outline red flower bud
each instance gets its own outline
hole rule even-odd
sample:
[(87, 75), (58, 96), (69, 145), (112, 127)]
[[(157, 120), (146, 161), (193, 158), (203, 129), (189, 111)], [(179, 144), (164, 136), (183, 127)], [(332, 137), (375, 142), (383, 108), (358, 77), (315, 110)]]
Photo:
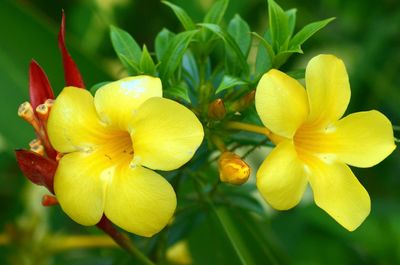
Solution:
[(226, 111), (224, 103), (222, 100), (223, 99), (217, 99), (210, 103), (210, 104), (208, 108), (208, 117), (214, 120), (221, 120), (225, 117), (226, 113)]
[(43, 195), (42, 200), (42, 205), (45, 206), (51, 206), (58, 205), (59, 203), (56, 197), (51, 195)]

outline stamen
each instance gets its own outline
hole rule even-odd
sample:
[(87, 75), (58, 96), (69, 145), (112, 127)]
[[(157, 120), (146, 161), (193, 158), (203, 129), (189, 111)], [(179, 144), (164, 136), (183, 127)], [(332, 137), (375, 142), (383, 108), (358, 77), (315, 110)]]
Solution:
[(133, 161), (131, 161), (129, 166), (133, 169), (137, 167), (140, 163), (141, 161), (141, 157), (139, 156), (134, 156), (132, 160)]

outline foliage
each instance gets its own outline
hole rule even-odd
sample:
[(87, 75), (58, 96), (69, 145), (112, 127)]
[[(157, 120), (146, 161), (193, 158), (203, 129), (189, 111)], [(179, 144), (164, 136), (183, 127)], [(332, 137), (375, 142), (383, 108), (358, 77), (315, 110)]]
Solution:
[[(396, 125), (400, 122), (398, 101), (400, 100), (398, 70), (400, 66), (395, 59), (400, 57), (396, 47), (400, 14), (394, 7), (398, 4), (388, 1), (372, 11), (364, 1), (355, 1), (351, 6), (344, 1), (296, 3), (299, 16), (294, 8), (285, 10), (272, 0), (268, 1), (268, 8), (263, 1), (234, 1), (216, 0), (203, 17), (197, 1), (183, 1), (148, 3), (148, 10), (140, 11), (141, 1), (122, 3), (106, 10), (94, 0), (89, 3), (68, 3), (65, 8), (72, 21), (71, 51), (93, 93), (100, 86), (93, 84), (123, 75), (147, 74), (161, 77), (165, 96), (177, 100), (194, 110), (210, 128), (218, 128), (224, 122), (209, 120), (207, 106), (218, 97), (224, 99), (228, 119), (242, 119), (235, 115), (238, 100), (254, 88), (262, 74), (272, 68), (279, 68), (298, 79), (304, 78), (304, 60), (318, 51), (337, 52), (347, 58), (352, 66), (351, 70), (354, 103), (350, 107), (357, 110), (375, 108), (386, 111)], [(352, 234), (346, 232), (307, 200), (298, 208), (286, 213), (273, 213), (257, 195), (253, 181), (239, 187), (218, 183), (218, 173), (213, 158), (205, 159), (205, 151), (217, 149), (209, 132), (206, 143), (198, 152), (192, 162), (183, 169), (166, 176), (176, 189), (180, 202), (174, 222), (154, 238), (148, 239), (131, 236), (142, 251), (161, 264), (167, 264), (165, 250), (182, 239), (187, 240), (194, 264), (384, 264), (391, 264), (400, 260), (397, 244), (400, 240), (400, 227), (397, 221), (400, 201), (397, 193), (399, 161), (398, 151), (385, 163), (370, 171), (358, 170), (366, 178), (361, 181), (373, 195), (373, 212), (362, 228)], [(33, 191), (21, 176), (12, 157), (12, 149), (25, 145), (33, 135), (26, 125), (14, 118), (17, 106), (27, 99), (27, 66), (31, 56), (39, 59), (51, 78), (57, 93), (62, 87), (62, 74), (60, 68), (54, 66), (58, 54), (55, 43), (56, 22), (49, 25), (43, 23), (46, 12), (58, 23), (60, 6), (42, 2), (34, 3), (40, 10), (7, 0), (0, 3), (0, 32), (4, 37), (0, 43), (1, 116), (0, 121), (0, 181), (5, 184), (0, 189), (1, 197), (5, 202), (1, 212), (2, 224), (11, 224), (6, 233), (18, 238), (11, 246), (0, 246), (0, 263), (9, 264), (104, 264), (137, 264), (121, 250), (111, 247), (88, 249), (67, 249), (55, 250), (46, 245), (47, 239), (55, 234), (100, 234), (95, 228), (83, 228), (69, 221), (59, 208), (37, 209), (43, 190)], [(261, 146), (264, 158), (270, 143), (249, 133), (225, 134), (223, 140), (227, 146), (235, 147), (238, 142), (243, 145)], [(251, 103), (243, 113), (247, 120), (260, 123)], [(335, 16), (339, 19), (315, 38), (308, 39), (333, 19), (312, 20)], [(104, 26), (96, 20), (98, 12), (107, 21)], [(121, 62), (110, 64), (105, 61), (117, 57)], [(260, 158), (253, 154), (253, 159), (258, 166)], [(364, 19), (367, 12), (372, 19)], [(268, 28), (264, 21), (268, 16)], [(293, 4), (282, 3), (285, 7)]]

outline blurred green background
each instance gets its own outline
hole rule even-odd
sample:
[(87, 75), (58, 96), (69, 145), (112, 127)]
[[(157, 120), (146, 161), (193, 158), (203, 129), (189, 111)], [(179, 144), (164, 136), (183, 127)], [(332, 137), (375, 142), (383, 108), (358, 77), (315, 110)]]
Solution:
[[(28, 125), (17, 117), (17, 109), (20, 103), (28, 99), (28, 65), (32, 57), (36, 59), (46, 71), (55, 91), (59, 92), (64, 85), (62, 67), (57, 45), (57, 34), (63, 8), (67, 14), (67, 44), (72, 55), (79, 66), (88, 87), (96, 83), (117, 78), (123, 74), (122, 68), (117, 60), (109, 39), (109, 24), (116, 25), (130, 32), (140, 45), (144, 43), (153, 51), (154, 37), (164, 27), (176, 32), (180, 31), (181, 27), (171, 10), (157, 0), (88, 0), (84, 1), (12, 0), (0, 0), (0, 206), (0, 264), (133, 264), (124, 252), (116, 248), (90, 248), (58, 250), (52, 246), (50, 238), (71, 234), (97, 234), (96, 228), (82, 228), (71, 221), (56, 207), (47, 210), (40, 205), (41, 196), (46, 191), (33, 187), (21, 174), (16, 164), (13, 152), (15, 148), (25, 147), (34, 136), (33, 131)], [(318, 53), (332, 53), (345, 60), (350, 77), (352, 96), (349, 112), (376, 109), (385, 113), (394, 124), (400, 125), (400, 0), (373, 1), (369, 0), (318, 0), (298, 1), (277, 1), (284, 9), (297, 8), (298, 29), (312, 21), (333, 17), (338, 18), (304, 45), (305, 55), (294, 55), (285, 66), (285, 71), (304, 67), (309, 59)], [(260, 228), (279, 264), (400, 264), (400, 153), (397, 148), (388, 159), (371, 169), (353, 169), (369, 193), (372, 200), (372, 212), (363, 225), (352, 234), (346, 231), (312, 203), (304, 203), (289, 212), (270, 212), (265, 226)], [(224, 247), (214, 245), (227, 243), (208, 225), (209, 219), (194, 225), (190, 247), (194, 264), (224, 265)], [(226, 21), (238, 12), (250, 25), (252, 30), (262, 33), (268, 22), (266, 0), (231, 0)], [(185, 8), (196, 22), (200, 22), (205, 12), (214, 0), (177, 0), (171, 1)], [(260, 242), (244, 242), (252, 247), (259, 247)], [(221, 252), (219, 262), (209, 257), (217, 256)], [(256, 264), (269, 264), (260, 259)]]

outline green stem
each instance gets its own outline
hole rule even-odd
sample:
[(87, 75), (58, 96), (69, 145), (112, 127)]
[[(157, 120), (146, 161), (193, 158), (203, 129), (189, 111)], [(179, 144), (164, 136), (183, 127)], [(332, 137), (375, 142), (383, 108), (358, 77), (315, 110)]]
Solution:
[(394, 131), (400, 131), (400, 126), (398, 125), (392, 125)]
[(269, 130), (265, 127), (249, 124), (243, 123), (242, 122), (230, 121), (225, 124), (226, 128), (231, 129), (242, 130), (256, 133), (264, 135), (268, 137), (271, 135), (271, 131)]
[(224, 142), (223, 141), (219, 136), (215, 135), (214, 134), (211, 138), (212, 141), (217, 148), (221, 153), (227, 151), (227, 149)]
[(105, 235), (70, 235), (68, 236), (56, 236), (51, 240), (50, 249), (51, 252), (57, 252), (64, 251), (69, 249), (92, 248), (100, 248), (105, 247), (109, 248), (114, 247), (118, 247), (118, 245), (109, 237)]
[(103, 215), (102, 219), (100, 221), (96, 226), (102, 230), (110, 236), (116, 243), (127, 251), (134, 257), (138, 259), (143, 265), (155, 265), (152, 261), (145, 256), (132, 242), (128, 236), (118, 231), (108, 219)]
[(265, 139), (264, 140), (259, 143), (260, 144), (255, 145), (251, 148), (243, 155), (242, 154), (242, 159), (244, 159), (249, 155), (256, 149), (261, 146), (267, 143), (268, 141), (269, 140)]
[(250, 124), (234, 121), (230, 121), (225, 123), (225, 127), (228, 129), (233, 129), (246, 131), (264, 135), (265, 136), (270, 139), (270, 141), (276, 145), (277, 144), (283, 140), (287, 139), (287, 138), (277, 135), (271, 132), (268, 128), (261, 126)]

